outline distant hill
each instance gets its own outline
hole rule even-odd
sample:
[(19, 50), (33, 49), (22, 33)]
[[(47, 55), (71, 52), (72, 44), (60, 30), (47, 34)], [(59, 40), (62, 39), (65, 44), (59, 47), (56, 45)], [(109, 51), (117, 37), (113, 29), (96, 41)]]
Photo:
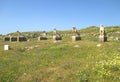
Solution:
[[(78, 29), (78, 31), (81, 35), (81, 37), (85, 38), (89, 38), (92, 37), (90, 38), (95, 37), (97, 38), (99, 35), (99, 27), (93, 26), (89, 26), (91, 27), (81, 28), (83, 29)], [(107, 34), (107, 36), (112, 37), (119, 37), (120, 35), (120, 26), (108, 26), (104, 28), (106, 29), (105, 30)], [(36, 36), (34, 35), (38, 36), (44, 32), (42, 31), (33, 31), (29, 32), (22, 32), (23, 35)], [(58, 30), (59, 33), (63, 36), (67, 35), (71, 36), (72, 34), (72, 30), (71, 29), (69, 30)], [(7, 35), (12, 35), (17, 36), (18, 35), (17, 32), (14, 32)], [(46, 32), (49, 33), (47, 34), (52, 36), (53, 33), (52, 32), (51, 30), (50, 32)]]

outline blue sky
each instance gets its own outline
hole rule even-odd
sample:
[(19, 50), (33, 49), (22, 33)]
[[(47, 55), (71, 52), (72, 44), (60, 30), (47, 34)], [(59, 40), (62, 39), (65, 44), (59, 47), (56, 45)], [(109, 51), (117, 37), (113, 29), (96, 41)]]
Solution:
[(105, 26), (120, 25), (120, 0), (0, 0), (0, 34), (8, 34), (6, 33), (14, 32), (18, 30), (22, 32), (29, 31), (50, 31), (54, 28), (58, 29), (59, 30), (64, 30), (71, 29), (73, 25), (77, 27), (77, 29), (84, 28), (90, 26), (99, 26), (100, 24), (104, 24)]

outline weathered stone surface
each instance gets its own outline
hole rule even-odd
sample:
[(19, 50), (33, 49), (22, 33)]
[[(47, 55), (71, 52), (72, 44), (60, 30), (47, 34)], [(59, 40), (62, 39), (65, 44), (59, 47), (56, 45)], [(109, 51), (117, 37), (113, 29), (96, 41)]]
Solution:
[(54, 40), (58, 41), (56, 40), (62, 40), (62, 37), (60, 36), (55, 36), (54, 34), (53, 39)]
[(27, 41), (27, 38), (23, 36), (18, 37), (14, 36), (7, 36), (3, 38), (5, 42), (6, 41), (10, 41), (11, 42), (16, 41), (20, 42), (23, 41)]
[(20, 42), (23, 41), (27, 41), (27, 38), (25, 37), (18, 37)]
[(72, 41), (76, 41), (81, 40), (81, 37), (79, 36), (72, 36)]
[(10, 46), (8, 45), (4, 45), (4, 50), (9, 50), (10, 48)]
[(99, 41), (104, 42), (108, 41), (107, 40), (107, 36), (106, 35), (104, 26), (101, 24), (100, 26), (100, 30)]
[(55, 29), (53, 31), (53, 39), (54, 41), (58, 41), (62, 40), (62, 37), (61, 37), (59, 32)]
[(108, 41), (107, 40), (107, 37), (105, 36), (100, 36), (99, 39), (99, 41), (104, 42)]
[(72, 33), (73, 31), (72, 36), (73, 34), (72, 39), (72, 41), (76, 41), (81, 40), (80, 34), (77, 30), (76, 27), (72, 27)]
[(47, 40), (47, 37), (40, 36), (39, 38), (38, 36), (38, 40)]

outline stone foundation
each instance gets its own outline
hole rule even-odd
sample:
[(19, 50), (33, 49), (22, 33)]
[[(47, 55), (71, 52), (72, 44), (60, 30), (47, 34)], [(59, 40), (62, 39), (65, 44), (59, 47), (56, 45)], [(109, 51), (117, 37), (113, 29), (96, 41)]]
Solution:
[(53, 40), (55, 41), (62, 40), (62, 37), (60, 36), (53, 36)]
[(108, 41), (107, 40), (107, 37), (105, 36), (99, 36), (99, 41), (104, 42)]
[(42, 36), (38, 37), (38, 40), (47, 40), (47, 37), (43, 37)]
[(4, 37), (4, 39), (3, 37), (4, 41), (10, 41), (10, 37)]
[(14, 37), (9, 36), (11, 37), (4, 37), (4, 41), (8, 41), (12, 42), (16, 41), (20, 42), (23, 41), (27, 41), (27, 38), (25, 37), (20, 37), (12, 36)]
[(18, 37), (20, 42), (23, 41), (27, 41), (27, 38), (25, 37)]
[(81, 37), (79, 36), (72, 36), (72, 41), (76, 41), (81, 40)]

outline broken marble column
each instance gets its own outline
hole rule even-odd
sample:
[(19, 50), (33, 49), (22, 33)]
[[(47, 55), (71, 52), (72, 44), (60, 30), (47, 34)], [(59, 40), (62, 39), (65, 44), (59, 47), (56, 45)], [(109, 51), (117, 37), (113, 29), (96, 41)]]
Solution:
[(107, 41), (107, 37), (105, 31), (104, 25), (101, 24), (100, 27), (100, 31), (99, 40), (102, 42), (106, 42)]
[(76, 28), (77, 27), (72, 27), (72, 33), (73, 31), (72, 37), (72, 41), (76, 41), (81, 40), (80, 34), (79, 33)]
[(48, 38), (47, 39), (47, 34), (44, 30), (43, 34), (40, 34), (42, 35), (38, 37), (38, 40), (47, 40)]
[(54, 41), (58, 41), (62, 40), (62, 38), (56, 29), (54, 29), (53, 32), (53, 39)]

